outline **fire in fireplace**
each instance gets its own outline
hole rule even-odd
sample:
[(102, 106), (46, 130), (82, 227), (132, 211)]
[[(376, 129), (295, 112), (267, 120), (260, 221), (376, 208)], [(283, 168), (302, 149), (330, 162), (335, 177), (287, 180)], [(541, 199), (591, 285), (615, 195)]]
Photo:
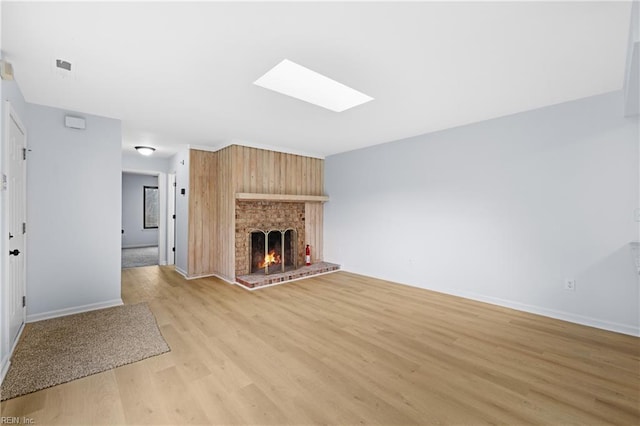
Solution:
[(249, 259), (251, 259), (251, 273), (261, 273), (266, 274), (282, 272), (297, 268), (296, 255), (296, 231), (293, 229), (285, 229), (283, 230), (252, 230), (249, 235)]

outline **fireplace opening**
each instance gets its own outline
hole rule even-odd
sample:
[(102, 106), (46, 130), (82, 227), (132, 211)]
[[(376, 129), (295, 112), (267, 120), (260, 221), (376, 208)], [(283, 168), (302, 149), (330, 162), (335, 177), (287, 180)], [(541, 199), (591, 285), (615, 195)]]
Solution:
[(289, 271), (297, 268), (296, 261), (296, 231), (292, 229), (286, 229), (284, 230), (272, 230), (268, 231), (256, 230), (252, 231), (249, 235), (249, 258), (251, 261), (251, 274), (257, 273), (264, 274), (276, 273)]

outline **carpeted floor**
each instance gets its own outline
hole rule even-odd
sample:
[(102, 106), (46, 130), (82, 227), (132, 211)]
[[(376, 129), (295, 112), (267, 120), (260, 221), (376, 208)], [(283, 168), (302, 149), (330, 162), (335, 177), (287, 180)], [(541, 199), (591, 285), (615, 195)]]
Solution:
[(10, 368), (0, 389), (1, 401), (5, 400), (138, 361), (170, 351), (169, 347), (160, 332), (153, 314), (145, 302), (131, 305), (125, 305), (36, 322), (27, 325), (12, 357)]
[(153, 247), (131, 248), (122, 248), (122, 268), (126, 268), (147, 266), (158, 265), (158, 259), (159, 255), (158, 250), (158, 246)]

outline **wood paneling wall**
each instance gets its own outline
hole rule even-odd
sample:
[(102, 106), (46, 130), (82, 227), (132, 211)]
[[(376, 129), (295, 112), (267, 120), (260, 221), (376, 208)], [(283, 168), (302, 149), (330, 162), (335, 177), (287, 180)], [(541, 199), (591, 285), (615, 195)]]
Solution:
[(235, 151), (236, 165), (235, 173), (237, 180), (235, 192), (248, 193), (305, 195), (324, 195), (324, 160), (319, 159), (235, 145), (231, 147)]
[[(324, 195), (324, 160), (236, 145), (232, 145), (216, 152), (191, 150), (190, 186), (188, 277), (215, 274), (230, 280), (235, 280), (235, 193), (244, 193), (300, 195)], [(305, 209), (305, 234), (309, 236), (306, 242), (313, 247), (312, 255), (315, 261), (322, 260), (322, 203), (307, 202)]]
[(214, 227), (216, 216), (216, 207), (211, 196), (214, 190), (217, 166), (216, 153), (196, 150), (190, 150), (190, 157), (189, 217), (188, 224), (188, 276), (196, 276), (206, 274), (214, 267), (213, 260), (217, 257), (215, 241), (219, 237)]
[(221, 150), (216, 153), (218, 157), (218, 172), (216, 178), (215, 190), (213, 195), (216, 201), (217, 209), (215, 229), (217, 234), (215, 243), (219, 248), (219, 253), (214, 262), (214, 266), (210, 273), (215, 273), (222, 276), (227, 279), (232, 280), (235, 278), (235, 184), (235, 162), (234, 145)]
[(312, 263), (324, 260), (323, 259), (323, 203), (307, 202), (305, 205), (305, 233), (306, 243), (310, 245)]

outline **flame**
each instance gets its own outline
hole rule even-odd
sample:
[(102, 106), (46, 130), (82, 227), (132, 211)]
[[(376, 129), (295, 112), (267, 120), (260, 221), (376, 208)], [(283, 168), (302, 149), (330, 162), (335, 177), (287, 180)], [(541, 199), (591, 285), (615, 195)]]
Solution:
[(280, 264), (281, 262), (281, 258), (279, 254), (276, 254), (275, 250), (271, 250), (264, 258), (264, 261), (258, 263), (258, 267), (260, 268), (264, 268), (266, 266), (270, 266), (274, 264)]

